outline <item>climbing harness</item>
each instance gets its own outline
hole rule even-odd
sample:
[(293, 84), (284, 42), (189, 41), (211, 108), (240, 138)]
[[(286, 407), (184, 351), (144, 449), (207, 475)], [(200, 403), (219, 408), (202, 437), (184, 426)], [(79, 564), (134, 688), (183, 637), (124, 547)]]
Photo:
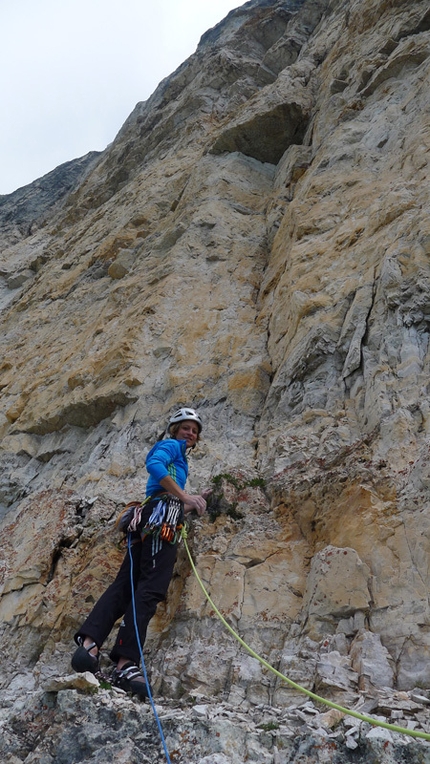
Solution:
[[(142, 502), (130, 502), (124, 508), (116, 522), (116, 527), (125, 534), (132, 532), (140, 532), (142, 539), (151, 534), (154, 538), (172, 544), (176, 543), (180, 540), (184, 519), (183, 503), (176, 497), (168, 493), (164, 493), (159, 496), (149, 496)], [(142, 515), (144, 508), (148, 503), (157, 498), (158, 499), (146, 524), (142, 527)]]
[(377, 727), (381, 727), (386, 729), (412, 737), (419, 738), (430, 741), (430, 734), (416, 730), (408, 729), (380, 721), (376, 719), (344, 707), (326, 699), (318, 695), (296, 683), (280, 672), (272, 666), (249, 646), (245, 642), (233, 629), (222, 615), (211, 598), (204, 585), (197, 571), (190, 552), (187, 541), (187, 531), (185, 525), (182, 530), (182, 536), (184, 544), (193, 572), (204, 595), (218, 617), (226, 628), (239, 643), (246, 649), (248, 653), (262, 664), (266, 668), (293, 688), (303, 693), (312, 699), (338, 711), (342, 713), (353, 717)]
[(133, 570), (133, 559), (131, 549), (131, 534), (128, 532), (127, 542), (130, 564), (130, 574), (132, 607), (135, 632), (140, 655), (142, 669), (146, 684), (148, 696), (159, 731), (161, 740), (167, 763), (167, 764), (171, 764), (171, 760), (169, 754), (165, 738), (161, 724), (153, 698), (147, 672), (143, 654), (143, 650), (138, 627), (135, 596), (135, 592)]

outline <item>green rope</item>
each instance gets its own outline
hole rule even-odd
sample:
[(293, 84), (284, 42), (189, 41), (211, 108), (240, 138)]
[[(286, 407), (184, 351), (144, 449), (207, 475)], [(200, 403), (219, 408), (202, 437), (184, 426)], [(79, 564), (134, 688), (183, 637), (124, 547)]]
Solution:
[(399, 733), (413, 737), (430, 741), (430, 734), (416, 730), (412, 730), (388, 723), (380, 721), (355, 711), (350, 710), (324, 698), (301, 686), (284, 675), (272, 666), (249, 646), (244, 641), (233, 629), (222, 615), (214, 603), (207, 591), (198, 573), (192, 558), (187, 542), (187, 532), (185, 526), (182, 530), (182, 536), (191, 566), (195, 576), (203, 593), (213, 609), (223, 624), (232, 635), (247, 651), (247, 652), (269, 670), (293, 688), (303, 693), (312, 699), (319, 702), (344, 714), (351, 716), (375, 726), (384, 728)]

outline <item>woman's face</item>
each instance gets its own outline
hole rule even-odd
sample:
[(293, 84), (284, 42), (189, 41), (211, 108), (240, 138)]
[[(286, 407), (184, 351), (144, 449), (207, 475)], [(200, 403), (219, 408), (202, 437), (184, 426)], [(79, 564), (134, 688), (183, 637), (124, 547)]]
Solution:
[(197, 423), (191, 420), (185, 420), (179, 424), (179, 427), (175, 437), (179, 440), (186, 440), (187, 448), (194, 446), (198, 440), (199, 430)]

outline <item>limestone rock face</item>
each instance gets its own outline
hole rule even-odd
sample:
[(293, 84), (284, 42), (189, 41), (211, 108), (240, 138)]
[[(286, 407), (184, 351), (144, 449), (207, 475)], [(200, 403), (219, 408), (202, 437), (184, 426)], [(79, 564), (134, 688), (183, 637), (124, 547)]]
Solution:
[[(0, 515), (1, 519), (0, 622), (3, 650), (2, 687), (34, 694), (20, 708), (7, 699), (0, 720), (9, 725), (7, 754), (22, 762), (37, 746), (19, 735), (21, 713), (39, 719), (42, 692), (57, 696), (55, 713), (79, 717), (79, 688), (67, 679), (73, 633), (117, 569), (124, 551), (114, 522), (124, 503), (142, 496), (146, 480), (145, 456), (174, 408), (186, 404), (198, 408), (204, 420), (204, 439), (190, 459), (190, 489), (216, 487), (205, 517), (194, 521), (187, 543), (206, 589), (231, 628), (271, 665), (306, 690), (375, 712), (404, 726), (427, 731), (430, 676), (429, 552), (429, 375), (430, 267), (429, 120), (430, 15), (427, 0), (251, 0), (203, 36), (197, 51), (133, 111), (106, 152), (79, 160), (68, 180), (50, 173), (46, 197), (30, 186), (0, 200), (0, 432)], [(320, 761), (321, 734), (329, 748), (337, 734), (340, 761), (359, 745), (359, 729), (311, 706), (303, 693), (253, 658), (220, 622), (193, 574), (185, 547), (181, 545), (169, 595), (153, 619), (146, 647), (155, 694), (173, 704), (197, 697), (193, 720), (201, 720), (198, 764), (252, 761)], [(107, 742), (107, 759), (134, 760), (137, 749)], [(365, 746), (397, 745), (389, 731), (371, 729)], [(312, 715), (316, 732), (293, 750), (291, 740)], [(85, 761), (93, 749), (90, 737), (61, 761)], [(171, 725), (175, 745), (193, 727), (187, 715)], [(244, 728), (236, 739), (225, 719), (232, 712), (245, 714)], [(34, 760), (51, 762), (58, 739), (53, 726), (49, 745)], [(264, 728), (245, 727), (257, 708)], [(226, 705), (223, 712), (206, 710), (207, 698)], [(420, 743), (408, 755), (421, 761)], [(120, 713), (105, 699), (106, 715)], [(220, 747), (207, 744), (208, 728)]]
[[(52, 217), (53, 212), (60, 206), (61, 202), (70, 191), (80, 183), (100, 156), (100, 152), (91, 152), (85, 156), (65, 163), (56, 168), (46, 175), (27, 186), (20, 188), (8, 195), (0, 195), (0, 226), (2, 246), (8, 243), (15, 244), (23, 238), (27, 237), (44, 225), (48, 217)], [(44, 263), (40, 262), (33, 263), (33, 270), (37, 270)], [(13, 285), (8, 284), (9, 288), (14, 289)]]

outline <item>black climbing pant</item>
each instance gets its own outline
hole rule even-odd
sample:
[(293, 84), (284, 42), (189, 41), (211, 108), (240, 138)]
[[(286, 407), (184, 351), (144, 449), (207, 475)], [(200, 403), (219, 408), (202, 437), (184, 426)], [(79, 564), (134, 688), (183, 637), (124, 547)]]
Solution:
[[(138, 665), (140, 660), (140, 652), (136, 634), (132, 597), (130, 552), (133, 560), (133, 584), (135, 595), (136, 618), (140, 641), (143, 647), (149, 622), (155, 613), (157, 604), (165, 598), (173, 572), (178, 545), (160, 541), (155, 535), (146, 535), (142, 541), (139, 531), (131, 534), (131, 541), (119, 571), (114, 581), (99, 599), (91, 612), (75, 636), (75, 641), (80, 637), (90, 637), (100, 648), (108, 636), (117, 620), (122, 618), (115, 643), (109, 657), (116, 662), (122, 657), (132, 661)], [(142, 518), (144, 525), (154, 507), (152, 501), (145, 509)]]

